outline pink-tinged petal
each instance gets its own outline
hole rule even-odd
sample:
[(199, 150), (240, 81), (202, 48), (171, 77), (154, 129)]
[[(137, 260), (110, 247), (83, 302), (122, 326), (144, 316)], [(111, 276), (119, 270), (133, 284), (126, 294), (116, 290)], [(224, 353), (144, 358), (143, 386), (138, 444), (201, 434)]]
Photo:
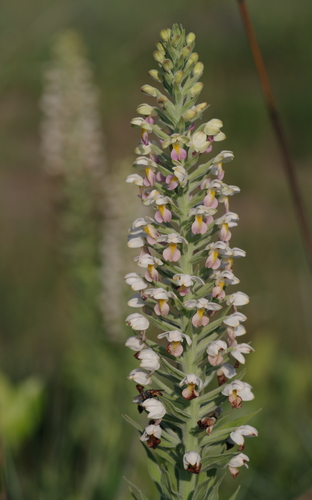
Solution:
[(184, 285), (181, 285), (183, 286), (177, 288), (177, 290), (181, 296), (185, 296), (190, 293), (190, 288), (188, 287), (184, 287)]
[(170, 247), (167, 247), (163, 252), (163, 254), (162, 254), (165, 260), (171, 262), (176, 262), (180, 259), (181, 255), (180, 251), (176, 248), (173, 252)]
[(148, 243), (151, 245), (155, 245), (157, 242), (155, 239), (148, 235), (147, 238)]
[(178, 357), (182, 355), (183, 351), (183, 347), (180, 342), (170, 342), (167, 347), (166, 350), (167, 352), (175, 357)]
[(144, 276), (147, 281), (150, 282), (154, 281), (150, 274), (148, 270), (145, 272), (145, 276)]
[(217, 198), (208, 191), (208, 194), (205, 196), (204, 201), (204, 206), (212, 208), (217, 208), (218, 204), (218, 202)]
[(167, 301), (165, 300), (160, 300), (159, 303), (159, 308), (162, 316), (166, 317), (168, 314), (170, 309)]
[(175, 161), (178, 161), (180, 159), (179, 156), (179, 155), (175, 149), (172, 149), (171, 153), (170, 156), (171, 154), (171, 159)]
[(154, 307), (154, 311), (156, 315), (160, 316), (161, 314), (159, 303), (157, 303)]
[(209, 255), (206, 261), (205, 266), (205, 267), (210, 268), (214, 270), (218, 269), (220, 267), (221, 263), (220, 259), (218, 258), (215, 259), (213, 254)]
[(202, 314), (197, 312), (193, 317), (192, 319), (192, 323), (194, 327), (205, 326), (207, 326), (209, 322), (209, 318), (207, 316), (203, 316)]
[(168, 175), (166, 178), (166, 182), (168, 185), (168, 190), (174, 190), (178, 185), (178, 180), (176, 176), (174, 175)]
[(160, 172), (158, 171), (156, 174), (156, 180), (160, 183), (166, 182), (165, 181), (166, 177)]
[(162, 223), (163, 221), (163, 219), (161, 214), (158, 209), (155, 214), (155, 219), (158, 223)]
[(148, 145), (149, 143), (149, 138), (148, 134), (145, 129), (142, 129), (142, 134), (141, 141), (144, 145)]
[(212, 297), (217, 298), (220, 300), (222, 300), (225, 296), (225, 291), (219, 286), (217, 286), (213, 288), (212, 293)]
[(194, 388), (194, 386), (188, 385), (182, 392), (182, 397), (188, 400), (191, 400), (196, 398), (200, 395), (198, 393)]
[(181, 160), (186, 159), (187, 153), (185, 149), (181, 148), (180, 149), (180, 156), (179, 154), (180, 158), (179, 159)]
[(218, 167), (218, 171), (217, 178), (219, 180), (223, 180), (225, 173), (222, 166), (222, 163), (219, 163)]
[(145, 279), (150, 282), (154, 281), (157, 282), (158, 282), (160, 278), (159, 279), (159, 274), (157, 270), (156, 270), (154, 266), (148, 266), (148, 268), (145, 274)]
[(206, 316), (204, 316), (202, 317), (201, 326), (207, 326), (209, 323), (209, 318)]
[(172, 214), (170, 210), (166, 208), (165, 209), (163, 218), (164, 222), (170, 222), (172, 218)]
[(226, 242), (228, 242), (231, 238), (232, 235), (229, 229), (227, 224), (223, 224), (220, 233), (220, 240)]
[(193, 234), (205, 234), (207, 230), (207, 225), (203, 220), (202, 216), (196, 216), (195, 219), (194, 223), (192, 225), (192, 230)]
[[(146, 168), (145, 171), (146, 179), (147, 177), (150, 186), (154, 186), (154, 185), (156, 181), (156, 176), (154, 171), (150, 168)], [(145, 184), (145, 186), (146, 186), (149, 184)], [(145, 183), (145, 181), (143, 182)]]
[[(212, 143), (205, 151), (205, 153), (210, 153), (212, 150)], [(208, 139), (211, 143), (212, 142), (211, 139), (210, 140), (208, 135)]]
[(153, 126), (154, 122), (154, 118), (153, 120), (152, 116), (149, 116), (145, 118), (145, 120), (146, 122), (152, 124)]
[(205, 219), (205, 223), (208, 225), (212, 224), (214, 220), (213, 217), (214, 216), (209, 215), (211, 216), (207, 216)]
[(220, 365), (223, 361), (223, 358), (219, 353), (218, 356), (208, 356), (208, 360), (211, 365), (214, 366)]

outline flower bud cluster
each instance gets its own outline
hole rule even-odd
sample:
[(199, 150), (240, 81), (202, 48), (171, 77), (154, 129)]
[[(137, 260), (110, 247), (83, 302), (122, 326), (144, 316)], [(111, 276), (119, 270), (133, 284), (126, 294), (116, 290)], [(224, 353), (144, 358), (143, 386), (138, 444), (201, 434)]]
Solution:
[[(196, 488), (196, 475), (209, 469), (227, 465), (234, 478), (240, 466), (250, 459), (240, 452), (244, 445), (244, 436), (256, 436), (257, 430), (247, 425), (231, 427), (231, 421), (219, 427), (221, 405), (227, 401), (235, 409), (241, 408), (243, 402), (254, 398), (251, 385), (241, 380), (243, 373), (236, 370), (245, 362), (245, 355), (253, 350), (248, 343), (239, 343), (239, 337), (247, 333), (243, 324), (247, 318), (239, 309), (250, 302), (248, 296), (240, 291), (228, 291), (228, 287), (240, 283), (233, 271), (234, 259), (246, 256), (244, 250), (231, 246), (232, 230), (238, 223), (239, 216), (230, 210), (230, 197), (240, 191), (238, 187), (224, 183), (224, 168), (233, 158), (233, 152), (218, 149), (219, 143), (225, 139), (222, 120), (214, 118), (195, 127), (195, 120), (202, 117), (207, 103), (195, 104), (204, 85), (198, 81), (204, 69), (194, 49), (195, 34), (186, 35), (183, 29), (174, 24), (172, 29), (163, 30), (154, 55), (159, 69), (149, 71), (150, 76), (163, 84), (164, 92), (150, 85), (144, 85), (140, 91), (156, 99), (156, 106), (142, 103), (137, 110), (141, 116), (133, 119), (131, 124), (140, 130), (140, 142), (135, 150), (138, 156), (134, 163), (135, 173), (128, 176), (127, 182), (137, 185), (142, 204), (155, 213), (135, 220), (129, 230), (128, 246), (139, 250), (139, 255), (133, 259), (140, 269), (126, 275), (125, 280), (135, 293), (128, 303), (130, 307), (141, 309), (126, 318), (126, 323), (135, 331), (125, 344), (136, 352), (135, 357), (139, 364), (128, 377), (136, 383), (140, 394), (134, 399), (140, 411), (146, 410), (150, 420), (141, 436), (143, 443), (173, 460), (181, 470), (179, 491), (186, 499), (191, 490)], [(209, 457), (220, 444), (225, 448), (213, 468)], [(160, 344), (151, 341), (150, 325), (158, 328)], [(167, 449), (180, 442), (179, 453)], [(191, 480), (182, 478), (189, 473), (193, 473)], [(216, 385), (208, 392), (209, 383)], [(231, 449), (236, 445), (240, 446), (236, 452)]]

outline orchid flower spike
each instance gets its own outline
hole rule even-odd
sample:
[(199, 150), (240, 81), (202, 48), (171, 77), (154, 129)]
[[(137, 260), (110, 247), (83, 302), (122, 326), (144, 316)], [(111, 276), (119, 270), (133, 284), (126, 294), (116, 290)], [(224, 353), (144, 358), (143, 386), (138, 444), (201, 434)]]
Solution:
[[(125, 281), (133, 291), (128, 298), (128, 306), (137, 312), (127, 314), (126, 323), (134, 331), (124, 343), (133, 353), (135, 366), (128, 376), (139, 392), (133, 399), (146, 421), (143, 428), (125, 415), (126, 420), (140, 431), (140, 440), (147, 452), (147, 460), (161, 498), (178, 495), (182, 499), (200, 499), (213, 494), (217, 499), (220, 481), (214, 482), (217, 469), (227, 465), (234, 478), (242, 465), (247, 466), (248, 457), (236, 451), (242, 451), (245, 438), (258, 434), (241, 416), (238, 425), (224, 412), (222, 426), (217, 426), (223, 405), (237, 409), (254, 398), (251, 386), (242, 380), (241, 364), (245, 364), (245, 356), (253, 351), (248, 342), (238, 343), (239, 337), (246, 334), (246, 316), (239, 309), (249, 303), (249, 296), (235, 288), (240, 282), (233, 269), (236, 259), (246, 256), (245, 250), (229, 245), (240, 216), (230, 206), (230, 198), (241, 191), (238, 186), (224, 182), (225, 170), (234, 157), (233, 153), (220, 147), (225, 137), (223, 121), (212, 114), (205, 119), (204, 112), (208, 107), (207, 103), (197, 101), (204, 86), (200, 80), (204, 67), (195, 49), (195, 33), (186, 34), (183, 28), (175, 24), (172, 28), (162, 30), (154, 52), (156, 68), (149, 71), (149, 75), (158, 85), (146, 84), (140, 88), (146, 99), (137, 108), (137, 114), (130, 124), (139, 132), (133, 165), (135, 173), (129, 173), (126, 182), (137, 186), (142, 211), (129, 228), (127, 247), (137, 251), (134, 261), (140, 270), (126, 274)], [(217, 462), (210, 443), (222, 444)], [(207, 470), (210, 486), (205, 489)], [(169, 483), (177, 491), (169, 494)]]

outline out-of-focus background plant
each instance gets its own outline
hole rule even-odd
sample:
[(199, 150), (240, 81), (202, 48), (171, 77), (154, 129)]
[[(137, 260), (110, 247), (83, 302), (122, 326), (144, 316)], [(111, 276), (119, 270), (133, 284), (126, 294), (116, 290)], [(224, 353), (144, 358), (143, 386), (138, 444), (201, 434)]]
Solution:
[[(154, 41), (160, 30), (178, 21), (197, 35), (196, 48), (205, 67), (203, 99), (210, 103), (210, 118), (221, 117), (230, 138), (225, 147), (235, 152), (235, 170), (229, 172), (229, 182), (240, 186), (243, 192), (234, 201), (233, 209), (242, 215), (233, 243), (247, 251), (247, 258), (237, 264), (244, 290), (251, 296), (247, 326), (255, 351), (248, 364), (248, 379), (257, 395), (253, 408), (264, 407), (251, 424), (259, 429), (259, 438), (247, 447), (252, 467), (235, 480), (243, 485), (238, 500), (294, 500), (311, 487), (312, 445), (312, 368), (311, 361), (312, 337), (311, 278), (275, 143), (235, 1), (172, 0), (159, 2), (76, 0), (49, 1), (29, 0), (22, 7), (17, 0), (2, 0), (0, 68), (0, 227), (1, 231), (0, 262), (1, 374), (0, 379), (2, 496), (13, 500), (44, 499), (76, 500), (125, 499), (129, 497), (123, 475), (144, 487), (150, 498), (158, 497), (147, 477), (143, 452), (136, 436), (119, 415), (123, 412), (135, 414), (131, 404), (133, 387), (125, 378), (132, 366), (129, 353), (123, 347), (126, 334), (123, 318), (128, 314), (123, 277), (132, 261), (126, 246), (126, 230), (141, 208), (123, 179), (130, 173), (137, 133), (128, 126), (137, 105), (144, 101), (137, 89), (147, 81)], [(312, 125), (310, 20), (312, 15), (312, 2), (302, 0), (299, 6), (291, 0), (250, 2), (250, 9), (295, 160), (308, 211), (312, 209), (311, 141)]]

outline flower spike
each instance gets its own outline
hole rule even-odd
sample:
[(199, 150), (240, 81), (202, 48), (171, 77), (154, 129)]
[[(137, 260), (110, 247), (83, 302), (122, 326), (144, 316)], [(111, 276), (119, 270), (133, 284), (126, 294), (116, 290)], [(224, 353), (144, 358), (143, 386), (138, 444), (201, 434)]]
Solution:
[[(139, 144), (135, 150), (137, 157), (133, 165), (137, 173), (128, 174), (126, 182), (137, 187), (143, 208), (148, 207), (154, 217), (143, 215), (133, 222), (128, 235), (128, 245), (140, 253), (133, 259), (140, 270), (126, 274), (125, 281), (135, 293), (127, 304), (141, 312), (128, 314), (126, 322), (134, 331), (125, 344), (134, 354), (136, 365), (127, 378), (136, 383), (140, 393), (133, 400), (148, 419), (139, 437), (145, 448), (161, 498), (180, 496), (181, 500), (203, 497), (204, 478), (198, 480), (198, 475), (215, 474), (218, 468), (227, 467), (234, 478), (242, 465), (247, 467), (248, 457), (242, 453), (245, 437), (257, 436), (257, 429), (244, 424), (244, 417), (239, 418), (240, 425), (235, 427), (235, 420), (225, 425), (228, 412), (224, 415), (221, 429), (219, 423), (222, 406), (239, 411), (242, 405), (254, 398), (251, 386), (242, 380), (243, 372), (238, 369), (252, 349), (248, 343), (238, 343), (237, 338), (246, 333), (244, 324), (247, 319), (240, 309), (249, 303), (249, 296), (234, 288), (239, 282), (233, 271), (234, 259), (245, 256), (245, 251), (232, 246), (232, 231), (238, 224), (239, 216), (230, 206), (230, 199), (241, 191), (238, 187), (224, 183), (226, 166), (233, 158), (233, 152), (220, 149), (220, 144), (225, 138), (223, 122), (213, 116), (197, 125), (195, 120), (202, 119), (207, 103), (196, 104), (204, 83), (199, 81), (204, 69), (194, 48), (196, 36), (192, 33), (186, 35), (182, 27), (175, 25), (170, 29), (162, 30), (154, 54), (158, 69), (148, 72), (158, 86), (143, 85), (141, 90), (151, 102), (138, 105), (138, 116), (130, 124), (139, 130)], [(157, 342), (151, 339), (150, 326), (157, 327)], [(177, 477), (168, 478), (173, 463), (178, 471)], [(177, 491), (168, 492), (169, 484), (176, 485)], [(158, 90), (161, 82), (165, 90)]]

